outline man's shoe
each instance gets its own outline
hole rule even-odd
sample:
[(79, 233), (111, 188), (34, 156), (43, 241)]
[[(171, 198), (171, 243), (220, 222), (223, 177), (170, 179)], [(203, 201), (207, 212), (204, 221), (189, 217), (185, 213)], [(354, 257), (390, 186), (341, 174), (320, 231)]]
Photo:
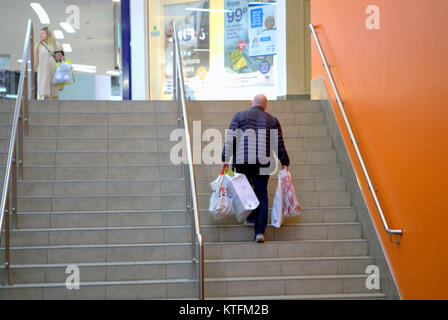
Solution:
[(255, 241), (255, 242), (260, 243), (264, 243), (265, 241), (264, 235), (262, 234), (258, 234), (257, 236), (256, 234)]
[(255, 221), (251, 220), (245, 220), (244, 224), (245, 226), (249, 226), (250, 227), (255, 226)]

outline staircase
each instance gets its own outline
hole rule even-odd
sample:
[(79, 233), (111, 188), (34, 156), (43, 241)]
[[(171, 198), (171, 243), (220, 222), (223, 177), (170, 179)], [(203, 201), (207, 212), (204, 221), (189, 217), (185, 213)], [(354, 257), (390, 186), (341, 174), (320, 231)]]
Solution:
[[(169, 133), (178, 127), (177, 102), (91, 102), (39, 101), (31, 103), (29, 135), (24, 144), (24, 180), (20, 181), (18, 226), (11, 234), (12, 286), (0, 286), (4, 299), (193, 299), (197, 297), (197, 283), (192, 280), (194, 269), (191, 262), (191, 229), (186, 207), (186, 186), (182, 166), (171, 165)], [(280, 119), (291, 162), (290, 170), (293, 176), (298, 198), (303, 208), (303, 216), (291, 219), (280, 229), (267, 228), (265, 244), (253, 244), (253, 229), (236, 223), (233, 217), (217, 222), (207, 213), (210, 191), (209, 183), (219, 175), (219, 166), (195, 165), (199, 200), (201, 228), (205, 238), (205, 295), (207, 299), (385, 299), (384, 293), (366, 290), (366, 267), (376, 263), (368, 254), (367, 241), (363, 239), (355, 208), (351, 206), (351, 198), (333, 147), (319, 102), (305, 101), (276, 101), (270, 103), (268, 111)], [(224, 133), (234, 113), (247, 107), (246, 102), (192, 102), (188, 104), (190, 121), (202, 121), (202, 131), (214, 127)], [(67, 290), (65, 283), (68, 276), (65, 272), (68, 264), (76, 264), (80, 268), (81, 290)], [(269, 186), (271, 205), (276, 186), (276, 177), (272, 177)], [(7, 156), (2, 148), (2, 161)]]

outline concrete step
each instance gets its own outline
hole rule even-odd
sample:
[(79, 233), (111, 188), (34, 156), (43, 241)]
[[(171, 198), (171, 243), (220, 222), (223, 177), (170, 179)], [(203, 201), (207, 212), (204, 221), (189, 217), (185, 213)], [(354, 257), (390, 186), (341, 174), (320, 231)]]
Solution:
[[(15, 246), (31, 246), (101, 244), (134, 243), (162, 243), (187, 242), (191, 241), (191, 228), (187, 226), (153, 226), (139, 227), (110, 227), (68, 228), (18, 229), (11, 231), (11, 243)], [(321, 240), (357, 239), (361, 237), (361, 225), (357, 223), (318, 223), (314, 224), (293, 224), (285, 225), (278, 229), (268, 226), (265, 235), (267, 241)], [(202, 226), (202, 234), (207, 242), (231, 242), (252, 241), (254, 237), (254, 229), (239, 225), (217, 225), (215, 226)]]
[(12, 100), (0, 99), (0, 112), (8, 112), (14, 110), (15, 104), (15, 100)]
[(176, 261), (187, 260), (191, 261), (191, 242), (187, 243), (167, 243), (117, 244), (87, 245), (77, 245), (73, 244), (64, 246), (18, 246), (13, 243), (11, 249), (11, 257), (12, 265), (60, 264), (100, 263), (106, 262), (149, 261)]
[(177, 279), (173, 280), (130, 281), (83, 282), (79, 290), (67, 290), (65, 283), (54, 283), (48, 284), (44, 283), (38, 284), (26, 284), (4, 287), (0, 287), (0, 289), (4, 289), (4, 300), (143, 300), (154, 299), (158, 300), (163, 299), (181, 299), (197, 297), (197, 290), (192, 290), (193, 287), (197, 287), (194, 281), (187, 279), (181, 280)]
[[(170, 152), (180, 142), (173, 142), (166, 138), (145, 138), (140, 137), (138, 138), (25, 138), (24, 145), (25, 152), (37, 152), (41, 151), (46, 152), (64, 151), (69, 152), (80, 151), (103, 152), (107, 151), (112, 152), (124, 152), (128, 151), (137, 152), (153, 152), (157, 151)], [(292, 160), (303, 162), (323, 161), (332, 162), (336, 162), (336, 155), (335, 151), (328, 147), (316, 148), (308, 148), (309, 150), (303, 150), (303, 138), (286, 138), (285, 143), (289, 155)], [(5, 138), (3, 142), (6, 149), (0, 151), (8, 151), (9, 139)], [(204, 142), (200, 145), (203, 151), (209, 143)]]
[[(364, 274), (366, 267), (374, 263), (372, 257), (338, 257), (304, 258), (247, 259), (231, 260), (205, 260), (205, 278), (261, 277), (266, 275), (275, 276), (298, 276)], [(80, 270), (81, 282), (90, 281), (124, 281), (176, 279), (185, 279), (192, 278), (194, 270), (192, 261), (186, 260), (184, 261), (143, 261), (87, 263), (76, 264)], [(68, 264), (40, 264), (36, 265), (11, 265), (13, 284), (42, 283), (54, 283), (63, 282), (67, 279), (66, 269)]]
[(15, 230), (11, 231), (11, 243), (15, 246), (43, 246), (74, 245), (127, 244), (158, 243), (168, 243), (187, 242), (191, 241), (191, 228), (187, 226), (149, 226), (147, 227), (124, 227), (90, 228), (63, 228), (41, 229), (31, 229)]
[[(38, 150), (40, 146), (35, 146), (33, 151), (25, 150), (24, 157), (25, 166), (44, 165), (70, 166), (93, 165), (149, 165), (160, 164), (164, 165), (173, 164), (170, 151), (159, 151), (155, 150), (149, 151), (144, 150), (140, 151), (135, 151), (136, 149), (130, 151), (118, 150), (120, 149), (131, 149), (125, 145), (122, 146), (116, 145), (117, 150), (105, 151), (96, 151), (92, 145), (85, 143), (84, 147), (88, 150), (78, 149), (71, 151), (44, 151)], [(337, 156), (335, 150), (327, 151), (312, 151), (290, 150), (289, 153), (291, 164), (298, 164), (302, 165), (306, 164), (319, 165), (323, 164), (328, 165), (332, 164), (337, 165)], [(208, 167), (219, 173), (220, 159), (217, 159), (218, 165), (208, 165), (204, 164), (194, 166), (199, 168), (202, 166)], [(8, 153), (0, 153), (0, 160), (6, 159)], [(47, 148), (56, 148), (56, 145), (47, 145)], [(103, 144), (101, 148), (106, 149), (108, 144)], [(147, 142), (145, 141), (136, 144), (140, 144), (140, 147)]]
[[(279, 229), (268, 226), (265, 233), (265, 237), (266, 241), (284, 241), (307, 240), (330, 240), (357, 239), (361, 237), (361, 224), (354, 222), (352, 223), (332, 223), (300, 224), (292, 224), (284, 225)], [(253, 241), (255, 235), (253, 229), (246, 226), (238, 225), (218, 225), (216, 226), (201, 226), (201, 231), (204, 237), (207, 242), (230, 242)]]
[(281, 301), (290, 300), (383, 300), (387, 299), (387, 295), (380, 293), (367, 293), (362, 294), (361, 293), (357, 294), (340, 294), (302, 295), (268, 296), (257, 296), (235, 297), (210, 297), (205, 299), (210, 301), (217, 300), (238, 300), (242, 301), (273, 300), (283, 300)]
[[(78, 290), (67, 290), (64, 283), (53, 284), (19, 285), (6, 288), (4, 300), (114, 300), (183, 299), (197, 299), (197, 283), (190, 280), (166, 280), (164, 281), (142, 281), (100, 282), (86, 283)], [(244, 300), (279, 300), (286, 300), (290, 299), (299, 300), (332, 300), (383, 299), (387, 297), (381, 293), (371, 292), (348, 293), (362, 288), (362, 276), (352, 277), (301, 278), (277, 280), (271, 280), (266, 283), (274, 285), (278, 283), (283, 285), (276, 292), (296, 292), (301, 290), (297, 288), (303, 284), (312, 291), (321, 292), (334, 284), (338, 285), (333, 291), (342, 293), (334, 294), (327, 293), (319, 294), (286, 294), (268, 295), (264, 293), (257, 295), (236, 296), (226, 297), (224, 293), (251, 291), (252, 295), (263, 289), (253, 290), (255, 280), (249, 281), (247, 289), (243, 290), (237, 287), (235, 281), (224, 285), (210, 281), (206, 281), (206, 293), (218, 293), (216, 297), (206, 299), (211, 300), (216, 299), (223, 300), (227, 299)], [(293, 281), (291, 285), (286, 286), (287, 281)]]
[[(31, 183), (34, 181), (53, 181), (57, 180), (72, 181), (96, 181), (133, 180), (176, 180), (183, 179), (183, 168), (170, 165), (133, 165), (127, 166), (117, 165), (89, 165), (83, 166), (78, 165), (74, 166), (25, 166), (24, 169), (24, 183)], [(94, 160), (94, 157), (90, 158), (84, 156), (83, 161)]]
[[(86, 263), (76, 264), (80, 271), (80, 277), (81, 285), (83, 282), (114, 281), (162, 280), (183, 279), (191, 279), (193, 275), (193, 268), (192, 261), (184, 260), (186, 261), (144, 261), (122, 262), (108, 262)], [(12, 272), (11, 277), (14, 284), (51, 283), (58, 283), (65, 282), (67, 278), (66, 269), (69, 264), (44, 264), (40, 265), (13, 265), (11, 268)]]
[[(98, 227), (126, 227), (149, 226), (176, 226), (187, 225), (191, 214), (183, 210), (159, 210), (151, 211), (147, 210), (145, 211), (95, 211), (91, 212), (87, 211), (79, 212), (18, 212), (18, 228), (23, 229), (56, 228), (75, 228)], [(302, 208), (302, 216), (290, 218), (284, 222), (284, 225), (304, 223), (349, 223), (357, 221), (356, 209), (351, 207), (343, 208), (333, 208)], [(201, 224), (205, 226), (218, 225), (240, 225), (233, 216), (227, 217), (216, 221), (207, 210), (201, 210), (199, 215)], [(11, 227), (13, 227), (13, 220), (11, 217)], [(272, 211), (269, 209), (269, 218)]]
[[(138, 176), (132, 179), (122, 178), (124, 174), (132, 171), (121, 168), (119, 171), (107, 172), (106, 168), (97, 169), (97, 174), (100, 179), (92, 179), (84, 180), (83, 178), (89, 171), (80, 170), (74, 172), (71, 170), (63, 170), (57, 171), (58, 175), (64, 175), (66, 179), (38, 180), (23, 180), (18, 182), (18, 196), (72, 195), (95, 194), (140, 194), (142, 192), (154, 194), (169, 193), (185, 193), (187, 185), (184, 179), (158, 179), (160, 171), (155, 167), (146, 167), (147, 170), (146, 175)], [(293, 180), (296, 192), (333, 192), (346, 191), (346, 182), (344, 178), (323, 179), (323, 178), (297, 178)], [(197, 180), (197, 191), (204, 194), (211, 193), (210, 180)], [(277, 179), (270, 179), (268, 186), (268, 192), (274, 195), (278, 183)], [(72, 179), (69, 174), (74, 173), (76, 179)], [(142, 169), (136, 172), (142, 172)]]
[[(114, 211), (119, 210), (169, 210), (184, 209), (186, 202), (185, 192), (181, 194), (162, 193), (155, 194), (145, 193), (137, 183), (132, 183), (121, 184), (120, 182), (102, 183), (94, 183), (91, 185), (87, 182), (83, 184), (67, 184), (66, 188), (72, 187), (78, 195), (73, 195), (71, 190), (65, 191), (63, 189), (55, 191), (58, 193), (66, 193), (65, 195), (23, 196), (18, 196), (18, 206), (20, 211), (32, 212), (55, 211), (101, 211), (110, 210)], [(317, 207), (321, 208), (330, 207), (344, 207), (351, 206), (351, 192), (296, 192), (297, 199), (302, 207)], [(204, 194), (198, 194), (198, 204), (200, 209), (205, 210), (209, 208), (211, 192)], [(271, 207), (274, 199), (274, 193), (269, 194), (269, 207)], [(79, 190), (77, 186), (82, 186), (85, 190)], [(95, 189), (96, 187), (104, 189), (103, 190)], [(150, 184), (145, 188), (151, 188)], [(51, 189), (51, 184), (47, 187)], [(96, 191), (96, 195), (91, 193)], [(124, 191), (119, 191), (124, 188)]]
[[(12, 242), (11, 259), (13, 265), (60, 264), (101, 263), (105, 261), (112, 262), (141, 261), (170, 261), (191, 260), (191, 243), (162, 243), (83, 245), (53, 246), (19, 246)], [(362, 239), (346, 239), (344, 240), (319, 240), (285, 241), (272, 241), (262, 244), (258, 244), (251, 241), (241, 242), (207, 242), (205, 246), (205, 259), (210, 260), (233, 259), (264, 259), (332, 257), (345, 256), (343, 257), (366, 256), (368, 251), (367, 241)], [(5, 250), (1, 247), (0, 252)]]
[[(150, 139), (156, 139), (171, 146), (177, 144), (177, 142), (170, 142), (170, 136), (173, 131), (177, 129), (176, 127), (162, 126), (163, 127), (149, 126), (60, 126), (30, 125), (30, 136), (26, 140), (32, 141), (57, 139), (56, 145), (59, 146), (66, 141), (73, 144), (73, 140), (83, 140), (93, 142), (93, 140), (109, 139), (111, 141), (122, 139), (133, 139), (137, 140)], [(332, 150), (332, 138), (327, 136), (319, 137), (302, 137), (301, 130), (320, 130), (317, 128), (304, 127), (296, 125), (284, 128), (284, 134), (285, 144), (288, 150), (317, 151), (328, 151)], [(202, 142), (202, 147), (205, 148), (210, 142)], [(224, 142), (225, 137), (224, 128), (221, 134)]]
[[(97, 180), (110, 179), (114, 180), (121, 179), (184, 179), (184, 166), (178, 166), (165, 162), (157, 163), (163, 156), (156, 153), (75, 153), (57, 152), (59, 153), (39, 153), (25, 154), (24, 179), (28, 180)], [(338, 189), (342, 188), (343, 182), (341, 176), (342, 170), (339, 164), (318, 164), (306, 163), (298, 164), (292, 163), (289, 168), (294, 179), (303, 179), (307, 178), (310, 180), (302, 180), (310, 191), (314, 184), (314, 190), (324, 190), (332, 186), (339, 185)], [(220, 166), (196, 165), (195, 170), (196, 178), (199, 184), (198, 188), (204, 192), (208, 192), (210, 182), (216, 179), (221, 172)], [(274, 184), (277, 179), (277, 175), (272, 175), (270, 179)], [(313, 185), (311, 179), (320, 179), (315, 181)], [(126, 166), (127, 159), (130, 163)]]
[[(173, 194), (169, 195), (165, 194), (162, 195), (158, 194), (148, 195), (143, 192), (139, 195), (116, 195), (104, 195), (58, 196), (44, 196), (18, 197), (18, 207), (20, 211), (32, 212), (65, 211), (105, 211), (109, 210), (113, 211), (126, 210), (176, 210), (185, 209), (186, 197), (182, 195)], [(202, 198), (202, 203), (209, 201), (209, 196)]]
[(331, 275), (305, 276), (255, 277), (239, 278), (241, 277), (206, 279), (206, 295), (210, 297), (233, 297), (256, 296), (278, 296), (297, 295), (348, 294), (371, 293), (380, 293), (376, 290), (367, 290), (365, 283), (368, 276), (364, 274), (356, 274), (352, 275)]
[[(173, 101), (119, 101), (121, 102), (105, 101), (32, 101), (30, 105), (30, 110), (36, 112), (117, 112), (125, 113), (134, 112), (177, 112), (178, 108), (178, 103)], [(247, 101), (188, 101), (187, 108), (190, 112), (239, 112), (249, 107)], [(268, 111), (273, 113), (280, 112), (312, 113), (321, 111), (320, 101), (305, 100), (283, 101), (269, 101)]]

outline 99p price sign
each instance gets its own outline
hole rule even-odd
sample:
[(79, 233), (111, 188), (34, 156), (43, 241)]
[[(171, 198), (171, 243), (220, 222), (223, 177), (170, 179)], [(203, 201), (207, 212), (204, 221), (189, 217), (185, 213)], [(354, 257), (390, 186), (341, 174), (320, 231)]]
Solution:
[(232, 23), (237, 22), (235, 23), (240, 23), (248, 12), (248, 9), (249, 8), (245, 7), (242, 8), (239, 7), (233, 10), (227, 9), (227, 23), (231, 24)]

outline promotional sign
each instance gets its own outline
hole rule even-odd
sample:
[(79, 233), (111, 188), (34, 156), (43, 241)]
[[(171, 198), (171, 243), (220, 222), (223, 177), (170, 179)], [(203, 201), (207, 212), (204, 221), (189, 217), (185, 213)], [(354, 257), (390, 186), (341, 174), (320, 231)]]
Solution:
[[(250, 7), (249, 2), (252, 6), (254, 2), (267, 3), (274, 3), (274, 1), (258, 1), (239, 0), (235, 1), (225, 1), (224, 50), (225, 57), (226, 83), (226, 87), (239, 87), (263, 85), (264, 86), (274, 86), (274, 60), (275, 48), (270, 47), (267, 40), (263, 53), (262, 49), (258, 51), (256, 56), (252, 55), (250, 47), (254, 40), (250, 41), (249, 35), (250, 25)], [(276, 32), (273, 27), (269, 31), (273, 43), (277, 40), (272, 32)], [(275, 7), (273, 24), (271, 19), (266, 19), (269, 26), (275, 25)], [(254, 13), (254, 19), (256, 19), (256, 13)], [(254, 28), (254, 34), (256, 34), (256, 28)], [(254, 9), (258, 9), (258, 4)], [(269, 14), (268, 9), (265, 14)]]
[(183, 64), (186, 95), (188, 100), (195, 100), (195, 95), (199, 93), (204, 87), (209, 70), (209, 50), (210, 46), (209, 39), (209, 1), (200, 0), (191, 2), (169, 5), (165, 5), (165, 30), (166, 35), (165, 48), (165, 69), (164, 94), (173, 94), (173, 43), (170, 38), (172, 34), (172, 21), (176, 20), (178, 24), (178, 33)]
[(250, 43), (249, 50), (249, 56), (253, 57), (256, 56), (267, 56), (276, 54), (276, 45), (277, 39), (276, 35), (277, 31), (277, 24), (276, 5), (269, 3), (266, 4), (250, 6), (249, 9), (250, 26), (249, 31), (249, 39)]

